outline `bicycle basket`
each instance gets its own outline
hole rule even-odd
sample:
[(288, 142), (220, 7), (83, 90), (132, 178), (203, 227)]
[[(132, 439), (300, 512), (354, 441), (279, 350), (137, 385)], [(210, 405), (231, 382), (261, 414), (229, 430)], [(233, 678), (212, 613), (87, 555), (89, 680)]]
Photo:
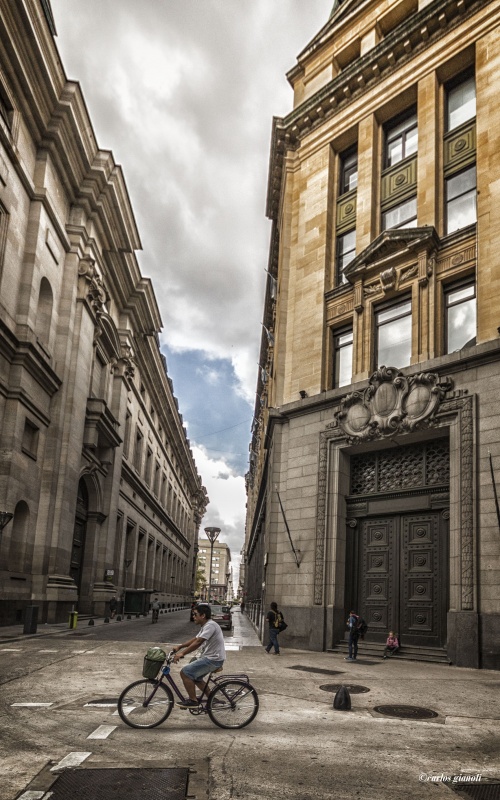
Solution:
[(155, 679), (159, 673), (160, 669), (166, 658), (166, 654), (160, 647), (149, 648), (144, 658), (142, 674), (144, 678)]

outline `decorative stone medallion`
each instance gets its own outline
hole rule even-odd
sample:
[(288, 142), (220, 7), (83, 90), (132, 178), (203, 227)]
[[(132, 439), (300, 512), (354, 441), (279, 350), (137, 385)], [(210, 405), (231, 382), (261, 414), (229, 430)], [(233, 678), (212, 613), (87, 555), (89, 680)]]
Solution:
[(436, 413), (442, 400), (453, 385), (450, 378), (443, 378), (433, 373), (421, 373), (411, 377), (405, 377), (396, 368), (382, 366), (370, 377), (368, 388), (347, 395), (335, 417), (340, 427), (351, 443), (387, 436), (393, 436), (397, 433), (409, 432), (430, 422)]

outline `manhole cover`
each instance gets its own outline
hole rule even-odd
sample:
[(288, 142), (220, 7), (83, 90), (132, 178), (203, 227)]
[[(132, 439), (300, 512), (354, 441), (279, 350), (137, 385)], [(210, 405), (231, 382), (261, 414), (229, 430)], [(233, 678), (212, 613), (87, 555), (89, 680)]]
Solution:
[(189, 769), (183, 768), (161, 769), (117, 769), (78, 769), (65, 771), (51, 787), (51, 800), (100, 800), (104, 797), (119, 800), (125, 797), (130, 800), (186, 800)]
[(331, 675), (335, 675), (342, 674), (342, 671), (336, 670), (331, 670), (306, 666), (296, 665), (294, 666), (288, 667), (288, 669), (297, 670), (320, 674)]
[(426, 719), (438, 717), (438, 714), (432, 710), (427, 708), (402, 705), (386, 705), (374, 707), (374, 711), (387, 716), (408, 719)]
[(453, 777), (451, 783), (446, 784), (456, 793), (462, 798), (466, 798), (472, 800), (500, 800), (500, 782), (470, 783), (472, 782), (465, 783), (465, 778), (469, 776), (460, 775)]
[(352, 694), (365, 693), (370, 691), (369, 687), (360, 686), (362, 685), (342, 684), (326, 684), (319, 687), (323, 691), (335, 693), (343, 686)]

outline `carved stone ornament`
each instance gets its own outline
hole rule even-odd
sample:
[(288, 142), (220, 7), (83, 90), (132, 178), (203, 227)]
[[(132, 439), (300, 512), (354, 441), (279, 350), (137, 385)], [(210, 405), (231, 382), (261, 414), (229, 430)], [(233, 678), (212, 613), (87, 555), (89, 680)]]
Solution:
[(406, 378), (396, 368), (381, 366), (370, 378), (368, 387), (362, 391), (350, 393), (342, 403), (339, 411), (334, 414), (340, 428), (352, 443), (408, 432), (430, 423), (446, 393), (453, 387), (451, 379), (432, 373), (422, 373)]
[(380, 273), (380, 283), (384, 293), (394, 289), (396, 285), (397, 273), (394, 267), (388, 268), (390, 269), (385, 270)]

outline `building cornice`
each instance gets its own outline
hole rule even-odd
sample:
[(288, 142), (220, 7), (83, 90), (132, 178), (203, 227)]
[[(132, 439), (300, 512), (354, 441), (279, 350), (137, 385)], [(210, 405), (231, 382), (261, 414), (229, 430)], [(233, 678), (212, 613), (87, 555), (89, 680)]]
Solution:
[(267, 217), (277, 220), (281, 193), (284, 155), (288, 149), (295, 149), (300, 145), (302, 138), (365, 93), (372, 90), (374, 86), (415, 56), (429, 47), (483, 7), (488, 6), (489, 0), (435, 0), (397, 27), (372, 49), (343, 70), (332, 80), (283, 118), (274, 117), (273, 124), (267, 200)]

